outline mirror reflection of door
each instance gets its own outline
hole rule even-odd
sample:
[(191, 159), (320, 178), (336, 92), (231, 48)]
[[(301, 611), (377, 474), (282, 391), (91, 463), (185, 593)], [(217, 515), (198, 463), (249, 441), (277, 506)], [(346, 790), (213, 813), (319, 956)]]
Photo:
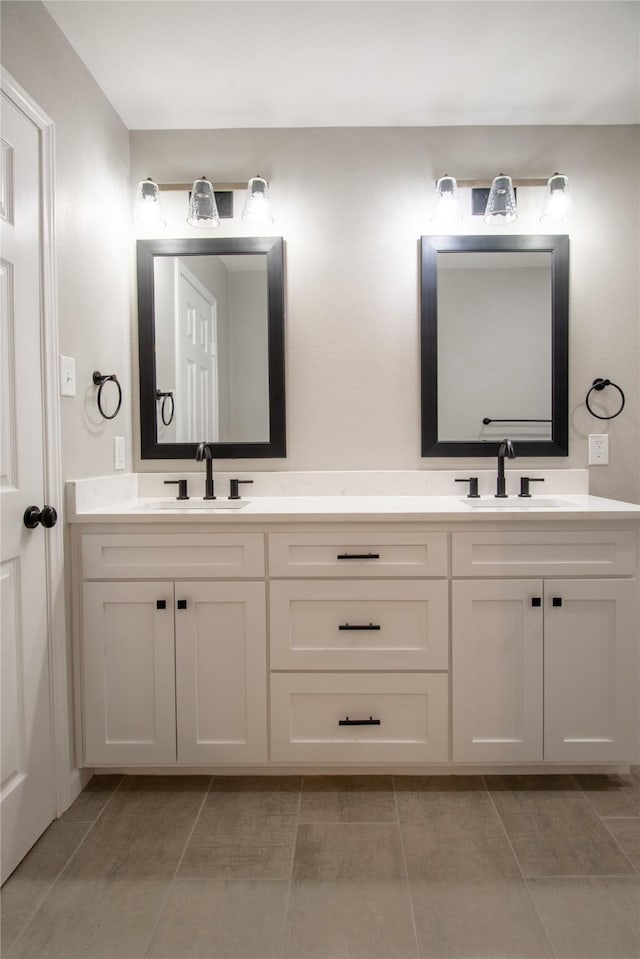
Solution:
[(215, 297), (197, 278), (180, 259), (175, 260), (177, 275), (176, 358), (176, 438), (178, 442), (190, 441), (199, 436), (215, 443), (218, 439), (218, 413), (219, 407), (217, 383), (217, 305)]
[(168, 425), (157, 415), (157, 442), (161, 444), (209, 442), (266, 442), (269, 438), (269, 329), (266, 255), (219, 254), (154, 256), (155, 384), (161, 394), (171, 392), (175, 400), (175, 414)]

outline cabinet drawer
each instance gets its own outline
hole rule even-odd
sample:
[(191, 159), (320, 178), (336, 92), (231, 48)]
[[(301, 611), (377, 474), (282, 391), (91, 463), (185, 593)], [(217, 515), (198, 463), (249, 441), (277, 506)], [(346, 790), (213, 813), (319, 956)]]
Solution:
[(109, 534), (100, 533), (82, 535), (82, 566), (84, 579), (113, 579), (158, 577), (177, 578), (240, 578), (264, 576), (264, 543), (262, 533), (219, 534), (215, 533)]
[(270, 585), (271, 666), (277, 670), (298, 669), (390, 669), (448, 669), (448, 583), (444, 580), (402, 582), (334, 581), (274, 581)]
[(452, 567), (454, 576), (523, 576), (540, 575), (549, 576), (580, 575), (634, 575), (636, 559), (636, 537), (632, 531), (594, 531), (590, 532), (549, 530), (528, 532), (461, 532), (452, 534)]
[(277, 533), (269, 535), (269, 561), (270, 575), (277, 577), (382, 577), (447, 576), (447, 534), (443, 532), (429, 533), (390, 532), (370, 533), (326, 533)]
[[(446, 761), (448, 756), (448, 674), (294, 674), (272, 674), (271, 687), (271, 725), (272, 735), (271, 760), (278, 762), (376, 763), (380, 762), (396, 764)], [(354, 724), (364, 721), (367, 725)]]

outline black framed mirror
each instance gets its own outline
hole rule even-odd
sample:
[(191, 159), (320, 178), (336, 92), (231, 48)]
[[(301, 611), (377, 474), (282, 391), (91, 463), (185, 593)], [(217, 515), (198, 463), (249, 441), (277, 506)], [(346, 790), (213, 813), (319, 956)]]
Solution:
[(137, 265), (141, 451), (142, 459), (194, 459), (198, 442), (211, 442), (216, 458), (285, 457), (286, 451), (284, 315), (284, 246), (282, 238), (202, 238), (137, 240)]
[(482, 236), (422, 236), (421, 241), (421, 440), (423, 457), (487, 456), (496, 454), (498, 443), (506, 436), (513, 441), (519, 456), (568, 456), (568, 371), (569, 237), (564, 235), (536, 236)]

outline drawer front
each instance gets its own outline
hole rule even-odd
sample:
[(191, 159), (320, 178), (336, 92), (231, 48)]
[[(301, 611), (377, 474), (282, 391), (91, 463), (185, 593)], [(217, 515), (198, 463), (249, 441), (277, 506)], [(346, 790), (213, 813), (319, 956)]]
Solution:
[(269, 575), (276, 577), (377, 577), (446, 576), (448, 572), (447, 545), (447, 534), (443, 532), (429, 533), (367, 533), (356, 532), (352, 533), (274, 533), (269, 536)]
[(84, 579), (114, 579), (158, 577), (175, 578), (240, 578), (264, 576), (264, 542), (262, 533), (234, 534), (165, 533), (157, 534), (100, 534), (82, 535), (82, 566)]
[(636, 536), (632, 531), (594, 531), (590, 532), (549, 530), (529, 532), (461, 532), (452, 534), (452, 567), (454, 576), (495, 576), (634, 575), (636, 560)]
[(406, 763), (445, 762), (448, 757), (448, 674), (311, 674), (280, 673), (271, 675), (271, 759), (276, 762), (369, 763), (399, 764)]
[(376, 581), (272, 581), (270, 587), (271, 667), (276, 670), (377, 669), (399, 670), (408, 669), (448, 670), (448, 584), (446, 580), (377, 582)]

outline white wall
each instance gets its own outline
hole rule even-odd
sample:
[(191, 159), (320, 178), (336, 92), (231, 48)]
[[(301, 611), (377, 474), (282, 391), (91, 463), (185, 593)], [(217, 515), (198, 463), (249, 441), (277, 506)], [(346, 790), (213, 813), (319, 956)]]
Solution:
[[(637, 127), (550, 127), (243, 130), (205, 131), (133, 131), (131, 135), (132, 182), (149, 175), (164, 182), (186, 182), (202, 172), (227, 183), (259, 172), (270, 180), (277, 221), (273, 232), (283, 233), (286, 243), (286, 343), (288, 459), (244, 462), (244, 469), (406, 469), (465, 468), (465, 459), (423, 460), (420, 455), (418, 237), (432, 232), (429, 221), (433, 183), (443, 173), (489, 178), (503, 170), (515, 177), (547, 176), (559, 169), (570, 176), (575, 208), (568, 229), (571, 239), (570, 292), (570, 457), (518, 461), (518, 467), (585, 467), (588, 433), (609, 430), (611, 466), (591, 469), (592, 492), (640, 501), (639, 330), (639, 132)], [(625, 389), (628, 405), (621, 416), (607, 424), (590, 417), (583, 403), (588, 388), (596, 376), (608, 377)], [(525, 187), (520, 191), (521, 217), (504, 232), (540, 233), (537, 197), (527, 202)], [(238, 219), (224, 222), (215, 235), (250, 235)], [(187, 465), (169, 461), (137, 462), (145, 470), (184, 469)], [(170, 235), (191, 235), (181, 213), (170, 221)], [(491, 229), (469, 217), (457, 232), (480, 233)], [(480, 468), (492, 465), (489, 459), (471, 461)]]
[[(65, 479), (113, 473), (113, 435), (126, 436), (127, 463), (131, 465), (131, 426), (132, 404), (130, 365), (130, 299), (131, 217), (129, 187), (129, 132), (42, 4), (35, 2), (3, 2), (1, 9), (1, 63), (48, 114), (55, 124), (56, 249), (60, 352), (76, 359), (77, 397), (61, 399), (62, 460)], [(93, 370), (117, 374), (124, 390), (123, 410), (113, 421), (104, 422), (96, 411), (96, 390), (91, 380)]]

